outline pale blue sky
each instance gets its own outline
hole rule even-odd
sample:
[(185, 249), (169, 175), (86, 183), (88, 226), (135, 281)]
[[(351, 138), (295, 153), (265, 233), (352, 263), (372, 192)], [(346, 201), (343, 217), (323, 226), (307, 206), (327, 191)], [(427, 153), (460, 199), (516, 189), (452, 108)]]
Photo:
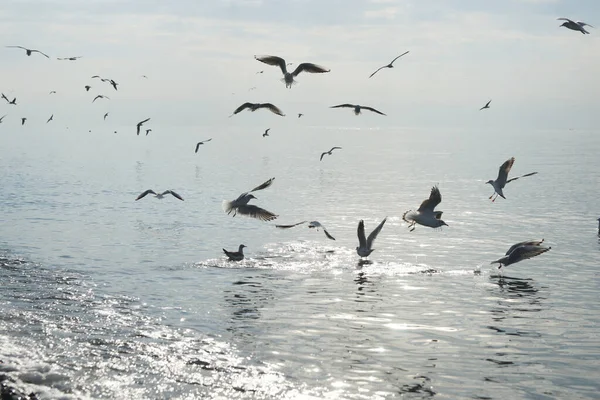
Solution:
[[(249, 0), (199, 1), (4, 0), (0, 13), (0, 30), (4, 45), (20, 45), (41, 50), (52, 56), (50, 60), (15, 49), (0, 48), (0, 90), (19, 99), (19, 109), (0, 103), (0, 114), (27, 116), (33, 123), (54, 113), (74, 123), (84, 123), (110, 110), (114, 123), (126, 125), (152, 115), (155, 125), (197, 125), (250, 124), (278, 119), (275, 115), (240, 114), (228, 120), (227, 116), (243, 101), (272, 102), (294, 119), (297, 112), (306, 113), (310, 125), (337, 125), (472, 128), (560, 128), (595, 129), (599, 122), (597, 95), (600, 91), (600, 29), (589, 28), (590, 36), (559, 27), (558, 16), (581, 20), (600, 27), (600, 2), (593, 0), (504, 0), (500, 1), (306, 0), (275, 1)], [(276, 54), (293, 63), (312, 62), (331, 68), (331, 73), (319, 75), (300, 74), (292, 90), (285, 89), (279, 69), (254, 61), (254, 54)], [(346, 102), (370, 105), (388, 114), (388, 118), (371, 115), (354, 116), (349, 110), (329, 110), (328, 106)], [(383, 70), (370, 80), (369, 74), (406, 50), (411, 52), (396, 62), (396, 68)], [(121, 84), (117, 93), (108, 85), (88, 78), (94, 74), (111, 77)], [(111, 96), (111, 101), (90, 103), (96, 93)], [(57, 61), (55, 57), (84, 56), (76, 62)], [(493, 98), (491, 109), (478, 113), (478, 108)], [(82, 87), (87, 84), (94, 86), (87, 94)], [(49, 90), (57, 90), (57, 95), (48, 96)]]

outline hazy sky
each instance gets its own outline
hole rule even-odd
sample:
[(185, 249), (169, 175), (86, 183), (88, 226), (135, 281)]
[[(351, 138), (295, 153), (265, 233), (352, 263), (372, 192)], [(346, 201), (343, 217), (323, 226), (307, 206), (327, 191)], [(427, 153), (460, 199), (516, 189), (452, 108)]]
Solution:
[[(338, 125), (471, 128), (564, 128), (595, 129), (600, 121), (598, 95), (600, 91), (600, 29), (589, 28), (590, 36), (561, 27), (557, 17), (566, 17), (600, 27), (600, 2), (596, 0), (368, 0), (225, 0), (219, 1), (167, 0), (3, 0), (0, 9), (0, 33), (5, 45), (20, 45), (49, 53), (51, 60), (37, 54), (28, 57), (19, 49), (0, 48), (0, 91), (18, 98), (19, 107), (0, 104), (0, 115), (9, 114), (13, 125), (19, 115), (44, 122), (52, 112), (75, 124), (98, 118), (110, 110), (113, 122), (128, 125), (152, 115), (155, 125), (171, 126), (248, 124), (281, 117), (244, 112), (228, 120), (227, 116), (244, 101), (272, 102), (282, 108), (290, 120), (302, 111), (311, 125), (334, 126)], [(254, 54), (276, 54), (293, 63), (312, 62), (331, 68), (328, 74), (300, 74), (293, 89), (285, 89), (279, 69), (254, 61)], [(384, 118), (370, 113), (356, 118), (350, 110), (332, 110), (327, 107), (346, 102), (370, 105), (388, 114)], [(406, 50), (409, 54), (398, 60), (394, 69), (385, 69), (369, 80), (372, 72)], [(109, 77), (120, 83), (118, 93), (105, 83), (89, 79), (94, 74)], [(112, 99), (90, 103), (96, 94), (106, 94)], [(57, 61), (55, 57), (84, 56), (78, 61)], [(493, 99), (490, 110), (478, 111), (489, 99)], [(87, 84), (94, 86), (87, 94), (82, 87)]]

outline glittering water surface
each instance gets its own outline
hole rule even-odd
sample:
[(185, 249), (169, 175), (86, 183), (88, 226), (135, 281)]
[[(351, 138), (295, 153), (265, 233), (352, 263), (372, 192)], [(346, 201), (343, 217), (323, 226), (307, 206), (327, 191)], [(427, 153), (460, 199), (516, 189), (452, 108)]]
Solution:
[[(123, 127), (118, 134), (96, 131), (3, 131), (0, 137), (0, 170), (3, 186), (0, 232), (0, 374), (8, 375), (16, 386), (50, 398), (380, 399), (389, 398), (514, 399), (597, 398), (600, 387), (596, 374), (600, 367), (599, 239), (597, 233), (600, 141), (597, 132), (501, 132), (421, 131), (405, 129), (330, 128), (310, 126), (306, 116), (300, 129), (296, 120), (273, 128), (268, 138), (262, 138), (263, 126), (231, 126), (194, 133), (181, 129), (155, 129), (149, 137), (136, 136), (131, 127)], [(255, 203), (280, 215), (273, 223), (225, 215), (220, 204), (275, 176), (274, 186), (256, 193)], [(449, 226), (439, 231), (420, 226), (410, 233), (401, 218), (404, 211), (418, 207), (437, 183), (444, 197), (440, 207)], [(502, 274), (488, 263), (502, 256), (513, 242), (543, 237), (551, 252), (506, 268)], [(517, 157), (511, 176), (538, 170), (538, 175), (511, 183), (505, 189), (506, 200), (488, 201), (492, 188), (483, 182), (496, 177), (499, 165), (511, 156)], [(362, 218), (369, 233), (387, 215), (388, 220), (377, 240), (370, 264), (358, 265), (356, 227)], [(337, 240), (332, 241), (306, 225), (287, 230), (274, 229), (275, 223), (292, 223), (318, 219)], [(134, 197), (148, 188), (177, 191), (186, 200), (145, 198), (136, 202)], [(245, 243), (247, 259), (240, 263), (226, 262), (220, 248), (234, 249)], [(343, 149), (319, 161), (320, 152), (339, 145)], [(195, 143), (206, 136), (215, 138), (194, 154)]]

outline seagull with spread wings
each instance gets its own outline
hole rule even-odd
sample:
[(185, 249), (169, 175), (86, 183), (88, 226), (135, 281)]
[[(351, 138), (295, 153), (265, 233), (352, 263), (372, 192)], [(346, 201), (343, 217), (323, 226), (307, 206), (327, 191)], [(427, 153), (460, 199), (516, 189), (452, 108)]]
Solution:
[(267, 55), (261, 56), (255, 56), (255, 59), (266, 64), (274, 66), (279, 66), (284, 76), (282, 81), (285, 82), (286, 88), (290, 88), (297, 82), (293, 79), (297, 76), (302, 72), (315, 73), (323, 73), (330, 72), (330, 69), (311, 63), (303, 63), (299, 64), (293, 72), (288, 72), (287, 69), (286, 62), (283, 58), (275, 56)]
[(148, 118), (144, 120), (139, 122), (137, 125), (137, 135), (141, 134), (140, 133), (141, 126), (145, 123), (151, 119), (149, 118)]
[[(336, 240), (325, 228), (319, 221), (310, 221), (308, 224), (308, 228), (312, 228), (317, 230), (317, 231), (322, 228), (327, 238), (331, 240)], [(275, 225), (276, 228), (285, 229), (287, 229), (292, 228), (306, 223), (309, 221), (301, 221), (301, 222), (289, 225)]]
[(148, 189), (142, 193), (135, 199), (136, 201), (141, 199), (145, 197), (145, 196), (149, 194), (153, 194), (155, 198), (159, 199), (163, 199), (166, 195), (170, 194), (176, 198), (182, 201), (184, 201), (184, 200), (180, 195), (175, 192), (171, 190), (167, 190), (161, 193), (157, 193), (151, 189)]
[(362, 220), (359, 221), (357, 232), (359, 242), (359, 246), (356, 249), (357, 253), (361, 258), (368, 257), (374, 250), (372, 246), (374, 242), (381, 230), (387, 219), (387, 216), (371, 233), (366, 239), (365, 234), (364, 221)]
[(31, 56), (33, 52), (39, 53), (43, 55), (47, 58), (51, 58), (49, 56), (42, 52), (38, 50), (32, 49), (28, 49), (24, 47), (20, 46), (5, 46), (8, 48), (19, 48), (25, 50), (27, 56)]
[(479, 109), (480, 111), (485, 109), (489, 109), (490, 108), (490, 104), (492, 100), (489, 100), (484, 106)]
[(261, 108), (265, 108), (274, 113), (281, 116), (286, 116), (279, 108), (275, 106), (271, 103), (254, 103), (246, 102), (237, 108), (230, 117), (244, 110), (244, 109), (248, 109), (253, 112)]
[(568, 21), (561, 24), (561, 28), (563, 26), (567, 28), (572, 30), (581, 32), (583, 34), (589, 34), (589, 32), (584, 29), (585, 26), (594, 27), (584, 22), (580, 21), (575, 22), (567, 18), (559, 18), (556, 20), (561, 20)]
[(543, 246), (542, 245), (544, 239), (539, 240), (533, 240), (521, 242), (513, 245), (509, 249), (505, 254), (505, 256), (495, 261), (492, 261), (491, 264), (497, 263), (499, 264), (498, 269), (518, 262), (527, 259), (535, 257), (548, 251), (552, 248)]
[(343, 149), (340, 147), (335, 146), (337, 147), (332, 147), (331, 150), (327, 151), (322, 153), (320, 157), (320, 160), (321, 162), (324, 156), (325, 155), (332, 155), (333, 150), (338, 149)]
[(104, 95), (98, 95), (93, 99), (92, 103), (96, 101), (96, 100), (100, 98), (103, 99), (111, 99), (108, 96)]
[(1, 98), (2, 98), (7, 101), (7, 103), (12, 105), (16, 105), (16, 96), (11, 102), (2, 92), (1, 94)]
[(207, 142), (211, 141), (213, 139), (212, 138), (202, 141), (198, 142), (196, 145), (195, 149), (195, 153), (197, 153), (199, 149), (200, 146)]
[(408, 51), (406, 51), (406, 52), (400, 55), (395, 58), (387, 65), (383, 66), (379, 68), (368, 77), (370, 78), (373, 76), (382, 69), (385, 68), (393, 68), (393, 63), (399, 58), (403, 56), (408, 53), (410, 52)]
[(270, 131), (270, 127), (269, 129), (268, 127), (262, 135), (264, 137), (269, 136), (269, 133), (268, 132)]
[(494, 202), (498, 196), (506, 199), (503, 193), (503, 189), (507, 183), (511, 182), (523, 177), (531, 176), (537, 174), (537, 172), (533, 172), (506, 180), (515, 160), (514, 156), (503, 163), (500, 167), (498, 176), (496, 180), (488, 180), (485, 184), (491, 184), (494, 189), (494, 193), (489, 198)]
[(436, 228), (443, 226), (448, 226), (441, 218), (443, 211), (434, 211), (436, 206), (442, 201), (442, 196), (437, 186), (434, 186), (431, 190), (429, 198), (423, 201), (417, 211), (410, 210), (404, 213), (402, 219), (409, 224), (409, 228), (411, 232), (416, 228), (416, 224)]
[(347, 104), (342, 104), (334, 106), (329, 107), (332, 108), (353, 108), (354, 110), (355, 115), (357, 115), (361, 114), (361, 110), (368, 110), (384, 116), (387, 115), (371, 107), (363, 106), (359, 105), (349, 104), (345, 103)]
[(49, 118), (46, 123), (48, 123), (53, 120), (53, 113)]
[(244, 215), (264, 221), (270, 221), (276, 219), (278, 216), (273, 213), (254, 205), (248, 205), (249, 201), (257, 198), (251, 193), (253, 192), (265, 189), (271, 186), (272, 183), (275, 178), (271, 178), (262, 184), (247, 192), (242, 193), (235, 200), (229, 201), (223, 200), (223, 209), (228, 215), (233, 213), (234, 218), (238, 213)]

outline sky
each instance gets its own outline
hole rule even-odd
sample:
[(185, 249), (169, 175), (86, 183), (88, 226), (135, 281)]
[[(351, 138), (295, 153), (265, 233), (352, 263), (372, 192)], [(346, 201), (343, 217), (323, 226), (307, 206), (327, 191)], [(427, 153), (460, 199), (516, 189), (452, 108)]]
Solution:
[[(0, 9), (0, 31), (4, 46), (17, 45), (44, 51), (51, 59), (35, 54), (28, 58), (21, 49), (0, 47), (0, 90), (10, 98), (17, 97), (19, 106), (0, 105), (0, 115), (9, 114), (4, 123), (16, 125), (24, 115), (33, 124), (42, 124), (54, 112), (56, 120), (78, 125), (97, 124), (106, 111), (116, 124), (131, 125), (152, 115), (155, 126), (243, 126), (282, 118), (266, 112), (246, 112), (227, 118), (243, 102), (272, 102), (286, 112), (288, 125), (301, 111), (313, 126), (363, 126), (450, 129), (597, 129), (600, 122), (598, 95), (600, 91), (600, 2), (593, 0), (226, 0), (205, 1), (189, 0), (166, 1), (162, 0), (3, 0)], [(332, 69), (326, 74), (301, 73), (292, 89), (285, 89), (280, 69), (255, 61), (254, 55), (278, 55), (295, 65), (309, 61)], [(387, 114), (387, 118), (372, 114), (355, 117), (351, 110), (333, 110), (328, 107), (344, 102), (372, 106)], [(560, 27), (559, 16), (599, 26), (586, 35)], [(411, 52), (395, 62), (395, 68), (383, 70), (369, 80), (369, 74), (405, 51)], [(119, 83), (118, 91), (90, 76), (110, 77)], [(57, 57), (83, 56), (78, 61), (57, 61)], [(491, 109), (479, 112), (479, 108), (491, 99)], [(98, 93), (111, 97), (90, 102)], [(92, 85), (89, 93), (82, 87)]]

